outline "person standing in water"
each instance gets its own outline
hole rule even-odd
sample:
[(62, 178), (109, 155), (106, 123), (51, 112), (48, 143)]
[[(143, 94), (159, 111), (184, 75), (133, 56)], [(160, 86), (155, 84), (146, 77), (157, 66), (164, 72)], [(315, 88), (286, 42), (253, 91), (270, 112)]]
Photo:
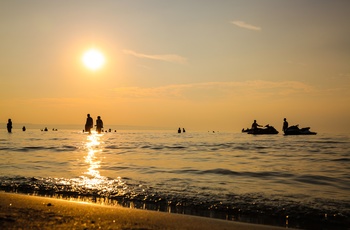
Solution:
[(96, 122), (96, 131), (100, 134), (102, 130), (103, 126), (103, 121), (102, 121), (100, 116), (98, 116)]
[(12, 131), (12, 123), (11, 119), (8, 119), (7, 128), (8, 132), (11, 133)]
[(287, 129), (289, 124), (288, 123), (285, 117), (284, 119), (282, 131), (283, 129), (284, 133)]
[(93, 128), (93, 120), (90, 116), (90, 114), (87, 114), (87, 118), (85, 126), (85, 132), (89, 132), (90, 135), (91, 133), (91, 128)]

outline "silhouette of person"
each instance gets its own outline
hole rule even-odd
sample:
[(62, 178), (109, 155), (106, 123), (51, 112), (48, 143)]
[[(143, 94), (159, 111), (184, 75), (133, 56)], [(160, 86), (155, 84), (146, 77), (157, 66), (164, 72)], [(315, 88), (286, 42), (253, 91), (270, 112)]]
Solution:
[(12, 123), (11, 119), (8, 119), (7, 128), (8, 132), (11, 133), (12, 131)]
[(24, 125), (22, 128), (22, 131), (26, 131), (26, 127)]
[(103, 121), (102, 121), (100, 116), (98, 116), (96, 122), (96, 131), (100, 134), (103, 127)]
[(91, 128), (93, 128), (93, 120), (90, 116), (90, 114), (87, 114), (87, 117), (85, 127), (85, 132), (89, 132), (90, 135), (91, 133)]
[(181, 133), (181, 128), (179, 126), (178, 133)]
[(256, 128), (261, 127), (261, 125), (257, 124), (257, 123), (255, 119), (251, 127), (253, 129), (258, 129)]
[(288, 123), (285, 117), (284, 119), (283, 126), (282, 130), (285, 131), (288, 127), (289, 124)]
[(186, 132), (184, 127), (183, 129), (183, 133), (185, 133)]

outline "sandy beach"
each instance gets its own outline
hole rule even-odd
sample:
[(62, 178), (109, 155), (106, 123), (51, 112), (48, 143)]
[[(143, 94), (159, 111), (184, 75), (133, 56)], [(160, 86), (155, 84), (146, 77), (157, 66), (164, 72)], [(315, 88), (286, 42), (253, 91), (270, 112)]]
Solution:
[(49, 198), (18, 194), (0, 192), (0, 228), (3, 229), (212, 229), (238, 229), (242, 230), (263, 229), (284, 229), (277, 227), (251, 224), (229, 221), (207, 218), (192, 216), (134, 209), (112, 206), (106, 206), (102, 205)]

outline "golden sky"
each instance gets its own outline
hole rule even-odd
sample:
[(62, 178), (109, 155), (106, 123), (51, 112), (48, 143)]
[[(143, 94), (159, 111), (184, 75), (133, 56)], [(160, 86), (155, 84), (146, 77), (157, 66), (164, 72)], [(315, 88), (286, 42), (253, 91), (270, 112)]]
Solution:
[[(31, 1), (8, 0), (0, 2), (0, 123), (6, 123), (9, 117), (15, 123), (56, 124), (84, 124), (88, 112), (95, 120), (98, 115), (102, 117), (106, 128), (110, 125), (125, 125), (167, 127), (172, 128), (185, 127), (189, 130), (216, 130), (239, 131), (244, 127), (249, 127), (255, 118), (261, 125), (270, 124), (280, 130), (285, 116), (291, 125), (310, 126), (312, 131), (325, 132), (350, 132), (350, 100), (350, 1), (338, 0), (329, 1), (323, 0), (218, 0), (214, 1), (202, 0), (139, 0), (121, 1), (117, 0)], [(104, 56), (105, 62), (102, 68), (93, 71), (83, 66), (82, 55), (91, 48), (99, 50)]]

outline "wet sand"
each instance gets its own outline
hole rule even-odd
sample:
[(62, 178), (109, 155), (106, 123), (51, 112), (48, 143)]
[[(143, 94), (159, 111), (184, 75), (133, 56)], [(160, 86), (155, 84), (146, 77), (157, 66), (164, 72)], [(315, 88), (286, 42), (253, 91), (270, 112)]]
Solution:
[(246, 230), (259, 229), (257, 230), (270, 229), (284, 229), (284, 228), (235, 222), (201, 217), (142, 210), (95, 204), (41, 197), (10, 193), (0, 192), (0, 229), (125, 229), (144, 229), (208, 229), (212, 230), (217, 229)]

